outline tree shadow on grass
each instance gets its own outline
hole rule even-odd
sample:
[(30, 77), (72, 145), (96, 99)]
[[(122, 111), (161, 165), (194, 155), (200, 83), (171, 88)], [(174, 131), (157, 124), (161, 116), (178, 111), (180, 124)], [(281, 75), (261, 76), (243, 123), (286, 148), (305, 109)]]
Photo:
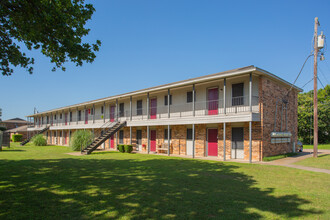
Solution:
[(17, 149), (4, 149), (1, 151), (0, 152), (23, 152), (27, 150)]
[(262, 190), (255, 186), (256, 182), (253, 178), (240, 172), (236, 172), (237, 166), (229, 164), (196, 160), (159, 158), (150, 157), (142, 160), (130, 155), (131, 159), (84, 159), (78, 158), (43, 160), (24, 160), (16, 161), (6, 160), (0, 161), (0, 166), (7, 169), (0, 169), (0, 218), (31, 219), (74, 219), (95, 218), (160, 219), (204, 219), (211, 218), (236, 219), (265, 218), (259, 212), (266, 212), (278, 217), (284, 218), (301, 217), (307, 214), (319, 214), (323, 212), (317, 210), (300, 208), (300, 206), (310, 202), (295, 195), (273, 196), (274, 189)]

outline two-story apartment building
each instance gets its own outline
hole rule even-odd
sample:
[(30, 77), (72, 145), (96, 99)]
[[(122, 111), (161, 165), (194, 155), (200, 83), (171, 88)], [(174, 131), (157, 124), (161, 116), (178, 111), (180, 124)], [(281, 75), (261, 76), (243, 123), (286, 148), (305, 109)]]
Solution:
[(171, 155), (185, 155), (193, 157), (216, 157), (222, 160), (229, 159), (260, 160), (264, 157), (294, 151), (294, 145), (297, 141), (297, 94), (302, 90), (271, 73), (253, 66), (246, 67), (167, 84), (118, 95), (46, 111), (27, 116), (33, 118), (34, 125), (28, 130), (34, 133), (43, 129), (49, 144), (68, 145), (71, 135), (78, 129), (88, 129), (98, 135), (103, 130), (109, 128), (119, 121), (126, 122), (125, 126), (119, 130), (102, 144), (101, 148), (108, 149), (116, 149), (116, 144), (132, 144), (137, 152), (154, 153), (165, 153)]

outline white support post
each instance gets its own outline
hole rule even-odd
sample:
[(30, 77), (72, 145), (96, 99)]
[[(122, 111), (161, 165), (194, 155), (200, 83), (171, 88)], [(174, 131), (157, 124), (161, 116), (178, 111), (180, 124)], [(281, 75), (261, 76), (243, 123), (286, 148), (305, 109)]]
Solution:
[(71, 109), (69, 108), (67, 120), (68, 120), (68, 124), (70, 125), (71, 119)]
[(249, 162), (252, 163), (252, 121), (250, 121), (249, 124)]
[(251, 114), (252, 112), (252, 73), (250, 73), (249, 80), (249, 107)]
[(223, 126), (223, 161), (227, 160), (226, 159), (226, 124), (224, 121)]
[(118, 122), (119, 112), (118, 108), (119, 109), (118, 103), (118, 99), (116, 99), (116, 114), (114, 115), (118, 118), (116, 118)]
[(168, 100), (167, 104), (168, 102), (168, 118), (170, 118), (170, 89), (168, 89), (167, 102)]
[(170, 129), (170, 125), (168, 125), (168, 156), (170, 156), (170, 141), (171, 141), (170, 137), (171, 133)]
[(76, 124), (78, 124), (78, 118), (79, 114), (78, 107), (76, 109)]
[(64, 140), (63, 135), (63, 128), (61, 134), (61, 139), (62, 145), (64, 145), (64, 141), (62, 140)]
[(106, 109), (106, 105), (104, 101), (103, 106), (103, 123), (105, 123), (105, 117)]
[(93, 104), (93, 125), (95, 122), (95, 104)]
[(193, 124), (192, 127), (192, 140), (193, 148), (192, 157), (195, 158), (195, 124)]
[(132, 121), (132, 96), (130, 96), (130, 121)]
[(65, 118), (64, 114), (64, 110), (62, 110), (62, 127), (64, 124), (64, 118)]
[(147, 93), (147, 119), (149, 119), (149, 104), (150, 106), (149, 99), (149, 93)]
[(193, 104), (192, 106), (193, 110), (192, 108), (193, 114), (194, 117), (195, 115), (195, 84), (193, 84), (192, 96), (194, 96), (192, 98), (193, 102), (192, 100)]
[(56, 135), (55, 144), (58, 145), (58, 130), (56, 130)]
[(223, 100), (224, 114), (226, 114), (226, 78), (224, 78), (223, 94)]
[(147, 126), (147, 151), (149, 155), (150, 149), (150, 136), (149, 132), (150, 134), (149, 126)]

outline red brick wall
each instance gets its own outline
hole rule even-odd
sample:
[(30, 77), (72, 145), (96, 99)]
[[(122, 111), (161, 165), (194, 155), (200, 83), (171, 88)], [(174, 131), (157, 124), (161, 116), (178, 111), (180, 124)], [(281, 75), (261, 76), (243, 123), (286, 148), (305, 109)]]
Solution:
[[(231, 159), (231, 133), (232, 133), (231, 129), (231, 125), (230, 123), (226, 123), (226, 159)], [(223, 139), (223, 124), (219, 124), (218, 127), (218, 155), (219, 159), (223, 159)]]
[[(287, 92), (289, 91), (289, 87), (276, 83), (270, 79), (263, 77), (259, 78), (259, 96), (260, 104), (261, 122), (262, 132), (261, 157), (263, 157), (292, 152), (293, 141), (297, 143), (297, 96), (298, 92), (292, 88), (287, 97), (288, 102), (287, 109), (288, 130), (292, 133), (291, 143), (271, 144), (271, 140), (270, 133), (274, 130), (274, 126), (276, 103), (277, 100), (286, 97)], [(280, 131), (281, 117), (281, 101), (278, 102), (276, 125), (276, 131)], [(283, 111), (282, 124), (282, 131), (286, 130), (285, 129), (285, 111)]]
[(195, 125), (195, 155), (198, 156), (203, 157), (207, 155), (205, 155), (206, 137), (206, 125), (204, 124), (197, 124), (199, 125)]

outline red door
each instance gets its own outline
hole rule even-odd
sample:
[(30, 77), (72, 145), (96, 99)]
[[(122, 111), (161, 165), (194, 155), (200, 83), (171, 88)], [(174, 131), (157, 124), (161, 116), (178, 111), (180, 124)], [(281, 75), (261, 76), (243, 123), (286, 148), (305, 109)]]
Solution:
[(217, 136), (218, 130), (216, 129), (208, 129), (208, 156), (218, 156), (218, 143)]
[(85, 110), (85, 124), (88, 124), (88, 110)]
[(110, 106), (110, 121), (113, 122), (115, 117), (115, 106)]
[(114, 136), (112, 135), (110, 139), (110, 148), (113, 149), (114, 149)]
[(150, 133), (150, 151), (155, 152), (156, 150), (156, 130), (151, 130)]
[(150, 119), (156, 119), (157, 117), (157, 99), (155, 98), (153, 99), (151, 99), (150, 102)]
[(218, 114), (218, 88), (213, 88), (215, 89), (209, 89), (208, 92), (208, 115), (214, 115)]

